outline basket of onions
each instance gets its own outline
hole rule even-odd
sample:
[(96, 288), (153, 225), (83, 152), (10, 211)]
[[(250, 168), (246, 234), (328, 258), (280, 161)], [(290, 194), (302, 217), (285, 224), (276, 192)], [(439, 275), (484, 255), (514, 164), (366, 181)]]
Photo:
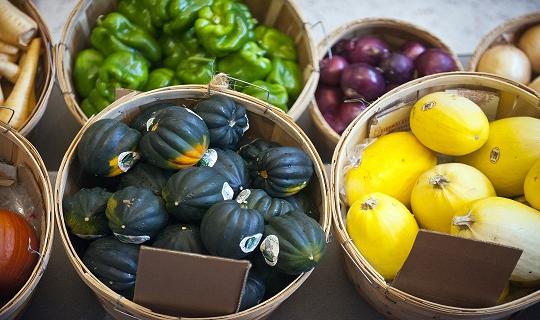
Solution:
[(469, 70), (481, 72), (494, 73), (526, 85), (540, 93), (540, 12), (536, 12), (528, 15), (518, 17), (510, 20), (491, 31), (480, 41), (469, 63)]
[(310, 114), (317, 132), (324, 138), (316, 142), (319, 151), (323, 158), (328, 158), (333, 151), (342, 133), (352, 120), (378, 98), (399, 85), (416, 78), (435, 73), (462, 70), (462, 66), (457, 57), (446, 44), (429, 32), (407, 22), (391, 19), (372, 18), (354, 21), (337, 29), (322, 40), (318, 47), (320, 60), (320, 78), (315, 97), (310, 106)]

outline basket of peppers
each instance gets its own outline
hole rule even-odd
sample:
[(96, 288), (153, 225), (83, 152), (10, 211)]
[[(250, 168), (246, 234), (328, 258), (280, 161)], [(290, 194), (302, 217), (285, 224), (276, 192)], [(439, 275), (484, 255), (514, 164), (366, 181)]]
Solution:
[(98, 1), (82, 0), (74, 9), (64, 27), (61, 43), (55, 48), (56, 64), (60, 86), (70, 111), (82, 125), (91, 116), (99, 112), (116, 99), (116, 89), (122, 88), (140, 91), (148, 91), (164, 87), (182, 84), (208, 84), (216, 73), (226, 73), (232, 80), (232, 88), (260, 99), (288, 113), (293, 119), (297, 119), (305, 110), (318, 80), (318, 73), (314, 72), (316, 53), (310, 32), (292, 1), (283, 2), (247, 0), (193, 0), (188, 2), (176, 0), (142, 0)]

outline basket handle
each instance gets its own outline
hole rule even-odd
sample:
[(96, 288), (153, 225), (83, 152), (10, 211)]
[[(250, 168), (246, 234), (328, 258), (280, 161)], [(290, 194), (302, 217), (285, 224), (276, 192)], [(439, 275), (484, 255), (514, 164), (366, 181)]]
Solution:
[[(308, 26), (312, 29), (318, 27), (320, 28), (324, 38), (325, 43), (326, 47), (328, 45), (327, 42), (329, 41), (327, 32), (323, 21), (321, 20), (319, 20), (314, 23), (307, 22), (304, 24)], [(327, 53), (329, 58), (332, 58), (333, 56), (331, 49), (331, 47), (328, 47), (327, 49)]]
[(10, 123), (12, 120), (15, 114), (15, 112), (12, 108), (5, 106), (0, 106), (0, 109), (4, 109), (10, 111), (11, 113), (11, 114), (7, 122), (4, 122), (0, 120), (0, 124), (1, 123), (5, 124), (7, 129), (1, 133), (7, 133), (10, 129), (11, 128)]

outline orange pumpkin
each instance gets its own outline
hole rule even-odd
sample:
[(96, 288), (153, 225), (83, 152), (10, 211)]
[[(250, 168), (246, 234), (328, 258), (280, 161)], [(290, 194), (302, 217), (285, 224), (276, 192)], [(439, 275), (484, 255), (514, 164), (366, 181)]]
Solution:
[(29, 277), (38, 259), (38, 255), (30, 251), (32, 250), (38, 251), (38, 240), (35, 232), (33, 228), (25, 219), (22, 215), (10, 211), (0, 210), (0, 297), (8, 297), (13, 295), (22, 287)]

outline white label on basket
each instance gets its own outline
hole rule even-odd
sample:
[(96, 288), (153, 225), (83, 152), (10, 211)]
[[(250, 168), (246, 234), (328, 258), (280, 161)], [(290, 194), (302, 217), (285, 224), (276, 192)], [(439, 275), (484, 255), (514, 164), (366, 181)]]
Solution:
[(269, 235), (263, 240), (261, 244), (260, 249), (267, 264), (271, 266), (275, 266), (277, 264), (279, 252), (279, 239), (274, 235)]
[(234, 195), (234, 191), (233, 190), (228, 183), (229, 182), (224, 182), (222, 189), (222, 193), (221, 191), (224, 200), (230, 200), (232, 199)]
[(240, 192), (237, 197), (236, 200), (239, 204), (246, 203), (247, 201), (247, 200), (251, 194), (251, 190), (249, 189), (245, 189)]
[(247, 117), (247, 113), (246, 115), (243, 116), (246, 118), (246, 125), (247, 126), (243, 127), (243, 133), (245, 133), (249, 128), (249, 118)]
[(106, 236), (104, 235), (90, 235), (74, 234), (78, 237), (86, 240), (92, 240)]
[(189, 112), (193, 114), (199, 118), (200, 120), (204, 121), (203, 118), (192, 110), (186, 107), (185, 109)]
[(129, 152), (122, 152), (118, 157), (118, 166), (121, 171), (124, 172), (128, 171), (140, 158), (140, 154), (136, 152), (132, 151), (127, 151)]
[(218, 159), (218, 155), (215, 149), (208, 149), (203, 155), (200, 160), (198, 164), (198, 166), (203, 167), (213, 167), (217, 161)]
[(257, 233), (257, 234), (243, 238), (240, 242), (239, 246), (241, 250), (245, 253), (251, 253), (258, 245), (262, 237), (262, 233)]
[(144, 235), (140, 236), (132, 236), (119, 234), (115, 232), (114, 233), (115, 237), (122, 242), (132, 244), (140, 244), (149, 240), (152, 237)]

